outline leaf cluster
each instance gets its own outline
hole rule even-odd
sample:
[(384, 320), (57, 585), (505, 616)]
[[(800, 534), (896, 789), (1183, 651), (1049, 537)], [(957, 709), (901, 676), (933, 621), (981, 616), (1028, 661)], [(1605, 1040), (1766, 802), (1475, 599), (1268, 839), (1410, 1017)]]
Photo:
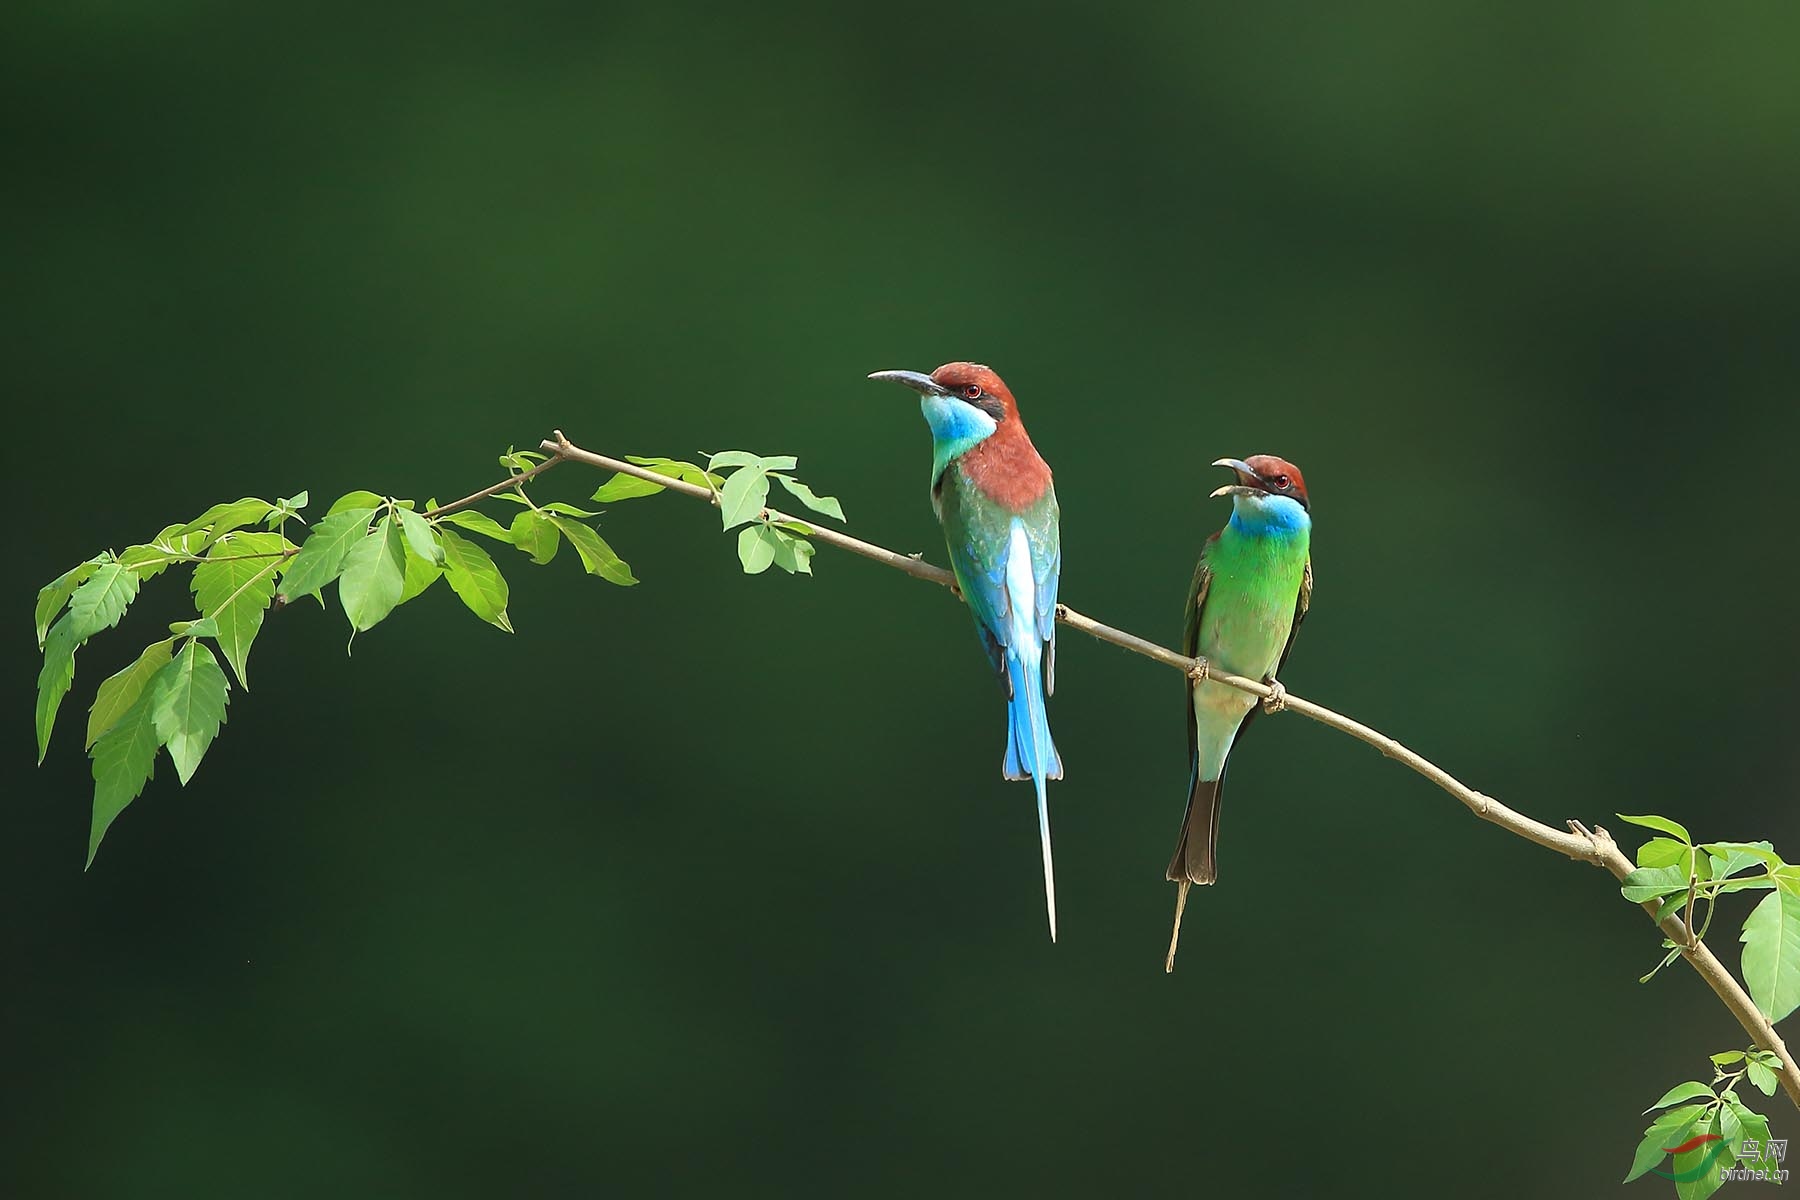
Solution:
[[(811, 561), (816, 549), (807, 538), (814, 532), (811, 525), (766, 507), (772, 485), (778, 485), (810, 510), (842, 521), (845, 515), (837, 498), (819, 495), (792, 474), (798, 462), (793, 456), (760, 456), (747, 451), (729, 450), (709, 455), (706, 467), (664, 458), (631, 457), (627, 460), (666, 477), (709, 488), (716, 501), (725, 531), (741, 526), (737, 544), (739, 560), (746, 574), (760, 574), (773, 565), (790, 574), (812, 574)], [(594, 494), (595, 501), (605, 502), (655, 494), (667, 489), (638, 475), (618, 473)]]
[[(1620, 819), (1661, 834), (1640, 846), (1636, 856), (1637, 868), (1625, 877), (1620, 888), (1625, 898), (1638, 903), (1658, 902), (1658, 921), (1686, 911), (1695, 936), (1703, 939), (1709, 929), (1718, 897), (1739, 891), (1762, 890), (1769, 892), (1746, 917), (1740, 935), (1744, 981), (1753, 1001), (1771, 1022), (1782, 1020), (1800, 1006), (1800, 866), (1786, 864), (1768, 841), (1695, 843), (1683, 825), (1656, 815), (1629, 816), (1620, 813)], [(1666, 956), (1645, 980), (1679, 956), (1682, 948), (1665, 939)], [(1692, 909), (1705, 905), (1705, 914), (1696, 925)]]
[(1774, 1095), (1781, 1060), (1771, 1052), (1752, 1047), (1711, 1055), (1714, 1075), (1712, 1082), (1688, 1081), (1673, 1087), (1645, 1111), (1657, 1113), (1637, 1146), (1625, 1182), (1630, 1182), (1657, 1168), (1672, 1151), (1695, 1144), (1677, 1154), (1663, 1176), (1674, 1181), (1678, 1200), (1703, 1200), (1722, 1186), (1724, 1168), (1739, 1167), (1772, 1171), (1780, 1165), (1769, 1146), (1770, 1130), (1766, 1117), (1751, 1110), (1738, 1094), (1737, 1085), (1746, 1079), (1765, 1095)]
[[(42, 655), (35, 718), (40, 763), (45, 756), (60, 706), (73, 685), (76, 653), (91, 637), (118, 624), (144, 583), (173, 566), (189, 566), (196, 618), (172, 624), (168, 636), (146, 646), (132, 663), (100, 683), (89, 710), (86, 735), (95, 787), (87, 863), (112, 823), (152, 779), (158, 751), (166, 751), (181, 784), (189, 782), (226, 719), (231, 681), (218, 659), (222, 656), (240, 687), (249, 690), (249, 653), (270, 612), (334, 586), (353, 640), (443, 579), (463, 604), (483, 620), (510, 633), (507, 584), (492, 556), (463, 530), (513, 546), (536, 563), (549, 563), (566, 540), (588, 573), (622, 587), (638, 582), (628, 566), (589, 522), (597, 513), (559, 502), (537, 505), (518, 483), (494, 497), (521, 506), (506, 526), (471, 508), (417, 503), (360, 490), (342, 495), (297, 543), (284, 532), (309, 504), (306, 492), (271, 503), (254, 497), (216, 505), (189, 522), (167, 526), (146, 543), (101, 553), (70, 569), (38, 591), (34, 623)], [(516, 478), (544, 456), (510, 451), (500, 460)]]

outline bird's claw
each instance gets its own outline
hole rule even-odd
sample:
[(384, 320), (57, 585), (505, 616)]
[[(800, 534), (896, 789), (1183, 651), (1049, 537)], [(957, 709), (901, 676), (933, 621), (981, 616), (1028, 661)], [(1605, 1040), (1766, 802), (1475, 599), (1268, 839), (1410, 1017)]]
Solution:
[(1197, 685), (1206, 681), (1210, 673), (1210, 665), (1207, 659), (1201, 657), (1196, 659), (1194, 664), (1187, 673), (1192, 684)]
[(1274, 714), (1285, 710), (1287, 703), (1287, 690), (1278, 680), (1271, 676), (1262, 681), (1270, 688), (1270, 695), (1262, 701), (1262, 710), (1268, 714)]

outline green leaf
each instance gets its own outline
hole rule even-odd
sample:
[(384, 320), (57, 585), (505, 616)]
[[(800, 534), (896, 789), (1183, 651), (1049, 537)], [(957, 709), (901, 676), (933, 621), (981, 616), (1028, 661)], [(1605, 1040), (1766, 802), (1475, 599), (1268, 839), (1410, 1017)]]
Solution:
[(189, 781), (225, 719), (228, 683), (212, 652), (199, 640), (189, 640), (150, 681), (148, 699), (158, 740), (167, 747), (183, 786)]
[(281, 578), (281, 591), (290, 602), (318, 591), (341, 574), (348, 551), (367, 537), (369, 523), (376, 510), (372, 507), (357, 507), (331, 513), (316, 523), (297, 554), (289, 561)]
[[(1679, 1200), (1703, 1200), (1720, 1186), (1718, 1162), (1725, 1152), (1718, 1142), (1705, 1142), (1691, 1150), (1673, 1156), (1667, 1172), (1676, 1181), (1676, 1193)], [(1709, 1114), (1701, 1117), (1690, 1126), (1680, 1140), (1671, 1140), (1668, 1145), (1680, 1145), (1696, 1136), (1720, 1132), (1715, 1117)]]
[(513, 544), (513, 536), (508, 530), (486, 515), (475, 510), (458, 510), (439, 519), (509, 544)]
[(1768, 1096), (1772, 1096), (1778, 1084), (1778, 1078), (1775, 1072), (1761, 1062), (1752, 1061), (1747, 1066), (1746, 1074), (1751, 1083)]
[(1727, 863), (1740, 862), (1739, 869), (1750, 861), (1763, 863), (1772, 870), (1786, 865), (1767, 840), (1752, 843), (1736, 842), (1720, 842), (1707, 844), (1702, 847), (1709, 855), (1724, 859)]
[(206, 531), (206, 542), (215, 541), (227, 532), (260, 522), (274, 510), (274, 506), (263, 500), (255, 498), (245, 498), (237, 501), (215, 504), (199, 517), (176, 530), (177, 536)]
[(1703, 1096), (1710, 1102), (1714, 1097), (1714, 1092), (1709, 1085), (1696, 1081), (1688, 1081), (1672, 1088), (1646, 1110), (1646, 1113), (1688, 1100), (1693, 1100)]
[(1704, 848), (1707, 853), (1713, 878), (1722, 879), (1734, 875), (1747, 868), (1756, 867), (1762, 873), (1766, 861), (1756, 855), (1733, 849), (1724, 855), (1712, 852), (1710, 848)]
[(306, 507), (309, 502), (309, 493), (304, 488), (293, 496), (278, 499), (278, 506), (286, 508), (296, 513)]
[(340, 513), (362, 509), (374, 510), (382, 506), (385, 502), (382, 496), (365, 490), (358, 490), (345, 494), (332, 504), (325, 515), (329, 517)]
[(1773, 872), (1774, 882), (1784, 890), (1793, 893), (1800, 894), (1800, 866), (1792, 865), (1786, 865)]
[(513, 632), (506, 610), (509, 590), (493, 561), (483, 549), (445, 528), (440, 534), (446, 555), (446, 579), (453, 590), (476, 615), (507, 632)]
[(666, 490), (663, 485), (620, 472), (616, 474), (593, 493), (592, 498), (595, 502), (610, 503), (655, 494)]
[[(1734, 1158), (1742, 1157), (1745, 1139), (1756, 1141), (1757, 1151), (1753, 1156), (1745, 1160), (1741, 1165), (1754, 1166), (1761, 1162), (1772, 1166), (1766, 1146), (1771, 1134), (1766, 1117), (1751, 1110), (1734, 1094), (1727, 1094), (1724, 1107), (1733, 1115), (1737, 1124), (1736, 1137), (1732, 1139), (1732, 1154)], [(1765, 1094), (1772, 1094), (1772, 1088)], [(1775, 1081), (1771, 1075), (1772, 1086)]]
[(39, 591), (36, 603), (36, 636), (40, 648), (44, 645), (49, 626), (67, 602), (71, 594), (101, 566), (112, 561), (112, 555), (104, 552), (65, 572)]
[(217, 621), (213, 618), (208, 617), (195, 620), (172, 622), (169, 627), (170, 633), (177, 636), (198, 637), (218, 637), (220, 631)]
[(1658, 837), (1644, 843), (1637, 851), (1636, 862), (1639, 867), (1664, 867), (1679, 864), (1685, 866), (1694, 850), (1689, 845), (1669, 838)]
[(1745, 1056), (1745, 1052), (1741, 1050), (1730, 1050), (1709, 1056), (1711, 1061), (1717, 1066), (1725, 1066), (1743, 1060)]
[[(1658, 965), (1637, 980), (1641, 984), (1646, 983), (1676, 959), (1681, 954), (1681, 948), (1674, 945), (1665, 938), (1662, 944), (1667, 947), (1668, 951)], [(1663, 916), (1659, 916), (1658, 920), (1667, 919)], [(1685, 901), (1685, 896), (1681, 899)]]
[(1689, 894), (1684, 890), (1664, 897), (1654, 916), (1654, 920), (1660, 924), (1671, 916), (1679, 914), (1686, 906)]
[(380, 519), (370, 534), (352, 546), (345, 557), (339, 585), (339, 597), (345, 613), (355, 631), (366, 631), (384, 619), (399, 603), (405, 587), (405, 547), (398, 523), (390, 515)]
[(774, 564), (789, 574), (812, 574), (810, 564), (815, 549), (811, 543), (802, 538), (793, 536), (771, 526), (768, 531), (775, 540), (774, 551)]
[(134, 707), (152, 678), (169, 662), (174, 637), (149, 645), (133, 663), (102, 682), (90, 711), (84, 748), (90, 748)]
[(133, 570), (143, 581), (155, 577), (173, 563), (189, 560), (203, 548), (208, 535), (199, 532), (183, 534), (179, 533), (180, 525), (166, 526), (149, 544), (128, 546), (118, 557), (120, 564)]
[(723, 478), (700, 468), (697, 464), (661, 457), (644, 457), (626, 455), (626, 461), (649, 468), (656, 473), (703, 487), (710, 486), (716, 488), (723, 485)]
[(429, 522), (412, 510), (400, 509), (399, 513), (401, 526), (407, 543), (419, 557), (441, 566), (444, 560), (444, 554)]
[(1706, 1110), (1706, 1105), (1695, 1103), (1671, 1110), (1659, 1115), (1647, 1129), (1635, 1152), (1631, 1170), (1622, 1182), (1631, 1182), (1659, 1164), (1666, 1156), (1666, 1148), (1686, 1140), (1693, 1125)]
[(532, 561), (541, 565), (549, 563), (554, 557), (561, 541), (557, 526), (547, 517), (536, 511), (526, 510), (517, 514), (512, 522), (510, 531), (513, 544), (531, 557)]
[(1624, 814), (1616, 814), (1619, 819), (1638, 826), (1670, 834), (1678, 838), (1685, 844), (1692, 844), (1692, 839), (1685, 827), (1670, 819), (1654, 815), (1633, 816)]
[(74, 590), (68, 602), (72, 636), (78, 644), (93, 635), (116, 624), (137, 592), (140, 580), (136, 573), (115, 562), (98, 566), (94, 573)]
[(72, 683), (74, 675), (74, 652), (82, 642), (73, 633), (72, 617), (65, 615), (53, 624), (47, 634), (43, 648), (44, 660), (38, 677), (35, 717), (39, 765), (43, 762), (58, 710)]
[(793, 470), (798, 461), (792, 456), (781, 455), (764, 457), (742, 450), (729, 450), (709, 456), (708, 470), (716, 472), (728, 468), (741, 468), (764, 472)]
[(1742, 964), (1744, 979), (1753, 1000), (1771, 1022), (1780, 1021), (1800, 1005), (1800, 895), (1778, 889), (1763, 899), (1745, 922), (1740, 939), (1743, 943)]
[(599, 516), (598, 512), (583, 509), (561, 501), (554, 501), (538, 506), (543, 512), (581, 518), (593, 518)]
[(1689, 885), (1689, 874), (1685, 867), (1678, 866), (1651, 868), (1640, 868), (1629, 873), (1622, 881), (1621, 890), (1626, 899), (1641, 903), (1654, 899), (1675, 891), (1686, 891)]
[[(226, 541), (213, 544), (206, 560), (195, 567), (191, 584), (199, 611), (217, 622), (216, 638), (239, 681), (247, 689), (247, 656), (275, 594), (276, 576), (283, 560), (280, 556), (289, 544), (278, 532), (238, 533)], [(185, 631), (189, 636), (198, 636), (192, 628)], [(245, 555), (268, 555), (260, 558)]]
[(558, 517), (552, 520), (576, 549), (587, 572), (620, 586), (631, 586), (638, 582), (628, 566), (601, 536), (590, 527), (574, 519)]
[(1713, 888), (1715, 894), (1721, 895), (1745, 890), (1773, 888), (1777, 886), (1778, 878), (1766, 874), (1755, 876), (1739, 876), (1722, 881)]
[(543, 461), (547, 456), (539, 452), (515, 450), (509, 447), (508, 453), (500, 456), (498, 461), (502, 466), (520, 471), (528, 470), (537, 462)]
[(110, 825), (127, 805), (138, 796), (152, 775), (155, 753), (159, 743), (154, 724), (152, 699), (148, 693), (142, 695), (126, 714), (95, 742), (90, 755), (95, 786), (87, 864), (90, 868), (97, 849)]
[(817, 512), (823, 513), (840, 521), (845, 519), (840, 503), (835, 497), (817, 495), (806, 485), (787, 475), (778, 473), (774, 476), (788, 492), (793, 495), (809, 508)]
[(405, 583), (399, 603), (404, 604), (425, 591), (444, 574), (444, 567), (420, 557), (413, 549), (409, 541), (406, 547), (405, 564)]
[(775, 534), (766, 525), (756, 524), (745, 527), (740, 533), (738, 541), (738, 552), (743, 570), (747, 574), (761, 574), (773, 563), (775, 554)]
[(757, 468), (746, 467), (736, 471), (727, 479), (720, 492), (720, 505), (723, 528), (729, 529), (757, 518), (766, 504), (769, 482), (767, 475)]

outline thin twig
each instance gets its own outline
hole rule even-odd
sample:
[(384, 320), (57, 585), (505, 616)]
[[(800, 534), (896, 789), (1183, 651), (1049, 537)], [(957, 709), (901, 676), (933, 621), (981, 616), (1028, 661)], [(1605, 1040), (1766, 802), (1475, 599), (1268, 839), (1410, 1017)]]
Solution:
[(527, 470), (511, 474), (508, 478), (465, 497), (440, 506), (421, 514), (424, 518), (429, 519), (468, 507), (482, 500), (530, 480), (558, 465), (565, 456), (552, 452), (551, 457)]
[[(1564, 856), (1601, 867), (1621, 880), (1635, 868), (1604, 828), (1571, 821), (1567, 831), (1545, 825), (1460, 782), (1447, 771), (1393, 739), (1347, 716), (1286, 692), (1285, 708), (1367, 744), (1439, 786), (1481, 819)], [(1780, 1082), (1789, 1098), (1800, 1107), (1800, 1066), (1793, 1061), (1783, 1040), (1735, 978), (1703, 942), (1694, 937), (1680, 916), (1671, 915), (1658, 926), (1729, 1010), (1756, 1044), (1781, 1058)], [(1267, 700), (1275, 692), (1262, 681), (1221, 672), (1201, 659), (1192, 658), (1059, 605), (1056, 619), (1064, 625), (1188, 674), (1205, 670), (1207, 678)], [(668, 477), (640, 466), (574, 446), (559, 430), (539, 448), (553, 456), (538, 467), (445, 509), (472, 502), (567, 459), (651, 481), (665, 488), (716, 505), (716, 496), (707, 488)], [(900, 554), (804, 519), (764, 508), (762, 520), (801, 520), (815, 531), (812, 539), (895, 568), (917, 579), (953, 587), (954, 575), (913, 556)], [(1642, 906), (1654, 918), (1660, 903), (1648, 900)]]

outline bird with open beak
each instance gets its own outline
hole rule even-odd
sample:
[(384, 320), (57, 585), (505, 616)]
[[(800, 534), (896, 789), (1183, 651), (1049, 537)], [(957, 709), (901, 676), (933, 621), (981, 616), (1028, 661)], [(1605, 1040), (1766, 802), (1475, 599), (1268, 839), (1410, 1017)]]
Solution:
[(1263, 680), (1276, 692), (1267, 702), (1196, 673), (1187, 682), (1190, 791), (1178, 843), (1166, 876), (1178, 884), (1178, 901), (1165, 969), (1172, 970), (1186, 898), (1190, 885), (1215, 883), (1221, 788), (1227, 756), (1259, 709), (1279, 710), (1284, 690), (1276, 679), (1309, 606), (1312, 589), (1310, 500), (1300, 469), (1279, 457), (1259, 454), (1243, 460), (1222, 458), (1212, 464), (1233, 471), (1234, 482), (1212, 491), (1211, 498), (1230, 497), (1233, 511), (1225, 526), (1206, 540), (1188, 593), (1182, 653), (1205, 660), (1208, 669)]

